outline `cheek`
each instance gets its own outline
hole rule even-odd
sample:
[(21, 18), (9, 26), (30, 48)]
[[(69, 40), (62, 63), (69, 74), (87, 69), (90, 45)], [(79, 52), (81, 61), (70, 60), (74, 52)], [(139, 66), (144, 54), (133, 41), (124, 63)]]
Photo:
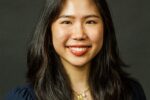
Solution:
[(103, 31), (103, 27), (99, 27), (99, 28), (88, 30), (89, 32), (89, 34), (88, 34), (91, 41), (92, 42), (95, 44), (99, 44), (98, 45), (103, 43), (103, 36), (104, 32)]
[(64, 45), (67, 40), (67, 39), (69, 36), (66, 31), (62, 28), (54, 25), (52, 28), (52, 38), (54, 47), (59, 46), (57, 47)]

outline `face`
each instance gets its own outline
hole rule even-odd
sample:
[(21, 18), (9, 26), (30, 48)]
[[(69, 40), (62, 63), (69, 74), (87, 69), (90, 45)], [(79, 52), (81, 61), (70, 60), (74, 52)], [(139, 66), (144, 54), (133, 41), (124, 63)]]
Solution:
[(103, 44), (103, 32), (104, 34), (103, 22), (99, 13), (98, 10), (93, 2), (89, 0), (79, 0), (66, 0), (66, 2), (58, 18), (52, 24), (51, 30), (52, 32), (52, 39), (54, 48), (60, 57), (61, 60), (64, 66), (76, 66), (80, 67), (88, 65), (90, 65), (91, 60), (96, 56), (101, 49)]

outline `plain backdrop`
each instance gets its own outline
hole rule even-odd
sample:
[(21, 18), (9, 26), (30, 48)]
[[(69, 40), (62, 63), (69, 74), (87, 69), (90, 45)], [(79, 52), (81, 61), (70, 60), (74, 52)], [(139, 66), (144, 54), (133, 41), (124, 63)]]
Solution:
[[(3, 98), (6, 94), (11, 89), (17, 86), (25, 83), (25, 75), (27, 70), (26, 65), (26, 55), (28, 42), (29, 38), (34, 31), (35, 27), (43, 8), (45, 0), (0, 0), (0, 100), (3, 100)], [(150, 100), (150, 74), (150, 12), (150, 0), (107, 0), (111, 10), (112, 16), (116, 31), (119, 46), (121, 55), (123, 59), (127, 64), (132, 66), (126, 70), (141, 83), (146, 94), (148, 100)]]

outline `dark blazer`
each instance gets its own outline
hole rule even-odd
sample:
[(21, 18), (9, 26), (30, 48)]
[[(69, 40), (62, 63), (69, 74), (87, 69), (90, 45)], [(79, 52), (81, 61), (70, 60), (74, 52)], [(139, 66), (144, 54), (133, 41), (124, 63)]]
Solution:
[[(18, 87), (12, 90), (8, 95), (5, 100), (36, 100), (35, 95), (33, 89), (31, 85), (26, 85), (24, 86)], [(130, 83), (132, 88), (133, 98), (133, 100), (146, 100), (146, 97), (143, 90), (141, 85), (137, 82), (135, 81), (131, 81)]]

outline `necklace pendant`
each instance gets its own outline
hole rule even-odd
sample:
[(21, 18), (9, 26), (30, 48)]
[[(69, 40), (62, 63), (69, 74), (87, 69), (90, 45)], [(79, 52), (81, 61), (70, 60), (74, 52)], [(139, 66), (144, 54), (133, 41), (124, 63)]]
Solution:
[(84, 100), (88, 97), (87, 96), (84, 92), (83, 94), (80, 94), (77, 96), (78, 100)]
[(81, 94), (77, 96), (78, 100), (84, 100), (82, 94)]
[(88, 89), (80, 93), (79, 93), (75, 91), (74, 90), (76, 97), (76, 99), (79, 100), (88, 100), (88, 96), (87, 96), (86, 92), (89, 91), (89, 87)]

